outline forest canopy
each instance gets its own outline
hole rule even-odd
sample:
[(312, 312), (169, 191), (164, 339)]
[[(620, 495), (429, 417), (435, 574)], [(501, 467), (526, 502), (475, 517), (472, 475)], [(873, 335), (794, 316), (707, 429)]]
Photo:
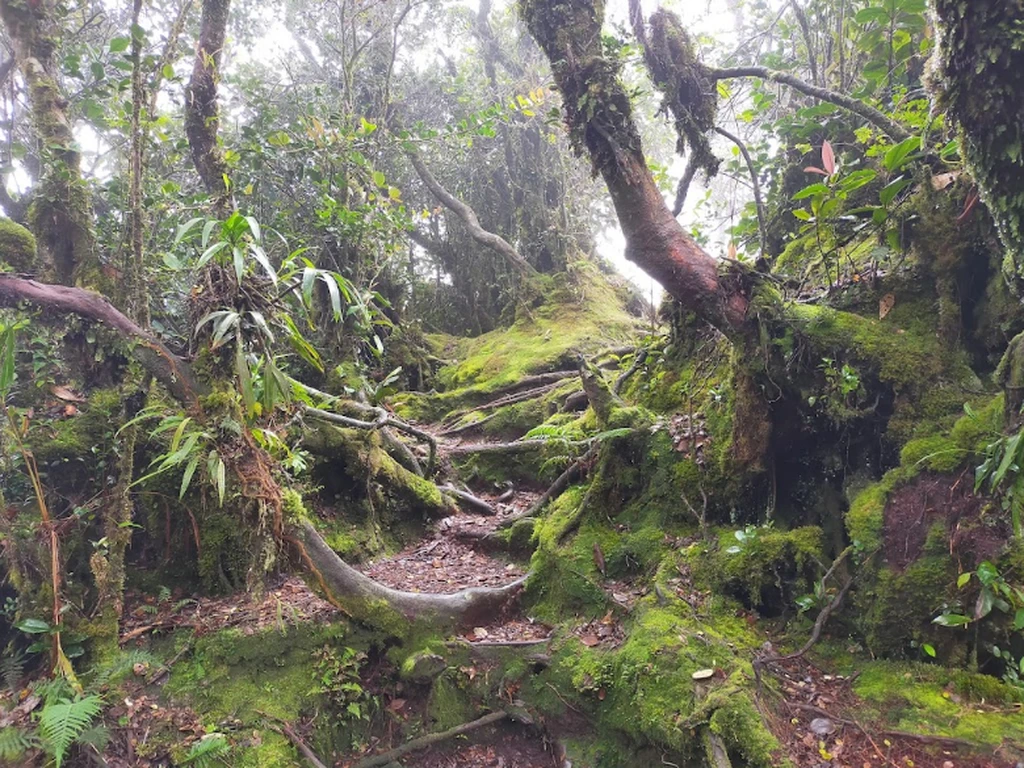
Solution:
[(0, 678), (0, 765), (25, 766), (689, 766), (872, 766), (984, 768), (1024, 762), (1024, 80), (1024, 2), (1020, 0), (727, 0), (724, 4), (626, 1), (267, 0), (0, 0)]

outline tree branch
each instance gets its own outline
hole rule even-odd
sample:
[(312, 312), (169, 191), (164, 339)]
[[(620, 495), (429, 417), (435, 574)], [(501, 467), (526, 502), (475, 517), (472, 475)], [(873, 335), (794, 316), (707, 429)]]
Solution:
[(146, 370), (165, 386), (175, 399), (188, 407), (198, 407), (198, 398), (206, 390), (195, 378), (188, 363), (175, 355), (158, 339), (119, 311), (103, 296), (84, 289), (43, 283), (7, 274), (0, 274), (0, 305), (13, 306), (22, 301), (28, 302), (44, 309), (73, 314), (102, 323), (121, 334), (129, 342), (132, 354)]
[(909, 131), (880, 111), (859, 100), (831, 90), (807, 83), (790, 74), (758, 66), (747, 66), (719, 69), (710, 69), (708, 75), (713, 81), (729, 79), (752, 77), (783, 84), (805, 94), (836, 105), (853, 112), (884, 132), (895, 141), (902, 141), (911, 135)]
[(204, 186), (214, 202), (214, 210), (220, 215), (226, 215), (233, 206), (227, 182), (228, 168), (217, 142), (219, 123), (218, 90), (217, 85), (225, 40), (230, 0), (203, 0), (202, 5), (200, 32), (192, 74), (186, 93), (185, 106), (185, 127), (193, 161)]
[(758, 221), (761, 254), (763, 259), (768, 257), (766, 250), (768, 241), (767, 230), (767, 215), (764, 206), (758, 174), (746, 145), (739, 137), (720, 127), (716, 127), (714, 131), (733, 142), (739, 149), (746, 163), (751, 179)]
[(455, 197), (440, 184), (423, 162), (421, 157), (416, 151), (408, 150), (406, 154), (420, 178), (435, 198), (458, 217), (467, 228), (473, 239), (503, 257), (507, 263), (524, 276), (535, 274), (534, 268), (501, 236), (484, 229), (480, 224), (475, 211), (468, 205)]

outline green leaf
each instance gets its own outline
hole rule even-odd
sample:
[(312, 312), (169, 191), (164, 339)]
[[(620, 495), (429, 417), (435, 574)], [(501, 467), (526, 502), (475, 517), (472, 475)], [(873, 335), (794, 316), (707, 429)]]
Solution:
[(373, 181), (376, 186), (381, 187), (386, 186), (386, 177), (384, 173), (380, 171), (374, 171), (372, 175)]
[(1016, 611), (1014, 618), (1013, 627), (1014, 631), (1019, 631), (1024, 629), (1024, 607)]
[(257, 245), (250, 247), (250, 252), (254, 258), (263, 268), (265, 272), (275, 285), (278, 283), (278, 274), (271, 264), (269, 259), (263, 248)]
[(184, 472), (179, 491), (179, 500), (183, 498), (186, 493), (199, 462), (199, 456), (197, 455), (191, 459)]
[(977, 576), (982, 585), (989, 586), (999, 579), (999, 570), (994, 564), (989, 561), (982, 561), (977, 568)]
[(899, 193), (912, 184), (912, 180), (909, 178), (899, 177), (885, 186), (879, 193), (880, 201), (883, 206), (888, 207), (899, 194)]
[(260, 226), (256, 218), (252, 216), (246, 216), (245, 220), (248, 224), (251, 233), (254, 239), (258, 242), (261, 240), (261, 231)]
[(186, 222), (178, 228), (174, 240), (174, 245), (178, 245), (187, 233), (197, 224), (203, 220), (202, 217), (195, 217)]
[(241, 283), (245, 270), (245, 261), (243, 249), (236, 246), (232, 248), (232, 260), (236, 278), (240, 284)]
[(991, 612), (995, 602), (995, 596), (991, 589), (983, 588), (979, 594), (978, 598), (975, 604), (974, 613), (975, 620), (979, 620), (985, 617)]
[(828, 193), (828, 186), (823, 183), (816, 183), (804, 187), (792, 196), (794, 201), (808, 198), (820, 194)]
[(221, 241), (211, 246), (202, 254), (197, 262), (196, 267), (198, 269), (202, 267), (212, 259), (212, 258), (230, 245), (227, 240)]
[(201, 247), (206, 248), (210, 240), (213, 230), (221, 223), (214, 219), (210, 219), (205, 224), (202, 231)]
[(111, 53), (120, 53), (126, 51), (130, 45), (130, 38), (126, 37), (114, 37), (109, 44), (109, 49)]
[(251, 417), (255, 412), (255, 406), (256, 402), (253, 390), (252, 379), (248, 364), (246, 362), (242, 343), (240, 337), (236, 342), (235, 368), (239, 383), (240, 390), (246, 410), (247, 415)]
[(957, 582), (957, 587), (962, 588), (969, 582), (972, 576), (972, 572), (965, 572), (958, 577)]
[(16, 623), (15, 626), (18, 630), (28, 634), (44, 634), (50, 632), (51, 626), (45, 621), (33, 618), (26, 618)]
[(172, 439), (170, 451), (174, 452), (179, 448), (183, 433), (188, 424), (192, 421), (191, 417), (185, 417), (178, 426)]
[(1010, 468), (1014, 464), (1017, 457), (1017, 453), (1024, 432), (1018, 432), (1017, 434), (1009, 438), (1005, 442), (1004, 451), (1002, 460), (991, 478), (991, 486), (994, 488), (999, 486), (1002, 482)]
[(919, 149), (921, 145), (921, 137), (913, 136), (888, 149), (883, 159), (883, 164), (886, 169), (891, 172), (899, 170), (905, 163), (911, 154)]
[(931, 645), (926, 643), (921, 645), (921, 647), (925, 654), (933, 658), (936, 657), (936, 653), (935, 648)]
[(933, 619), (933, 623), (943, 626), (951, 627), (967, 625), (972, 621), (969, 617), (958, 614), (942, 614)]

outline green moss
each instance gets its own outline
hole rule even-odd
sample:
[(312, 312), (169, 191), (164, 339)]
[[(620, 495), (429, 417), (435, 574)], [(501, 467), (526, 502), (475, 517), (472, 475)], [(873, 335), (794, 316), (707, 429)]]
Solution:
[[(971, 701), (957, 701), (953, 694), (970, 695), (970, 690), (992, 692), (992, 683), (984, 683), (977, 689), (978, 677), (936, 666), (915, 663), (873, 662), (863, 666), (854, 686), (855, 693), (866, 701), (865, 714), (878, 715), (890, 728), (917, 733), (957, 738), (983, 749), (994, 749), (1007, 740), (1019, 743), (1024, 742), (1024, 719), (1014, 712), (995, 712), (978, 709)], [(1020, 699), (1012, 690), (989, 702), (1002, 703)]]
[(432, 730), (446, 730), (474, 719), (477, 715), (477, 711), (467, 691), (461, 686), (457, 677), (453, 673), (440, 675), (432, 683), (427, 708), (427, 715), (432, 725)]
[[(263, 727), (264, 715), (295, 723), (303, 714), (317, 711), (323, 705), (314, 690), (318, 683), (312, 658), (317, 648), (342, 642), (357, 648), (365, 646), (368, 638), (351, 634), (345, 624), (285, 626), (248, 635), (231, 628), (197, 639), (193, 654), (174, 665), (165, 691), (172, 699), (188, 701), (206, 724), (238, 719), (243, 729), (259, 729), (258, 744), (244, 749), (235, 756), (235, 765), (256, 766), (294, 766), (298, 761), (298, 756), (288, 741), (274, 738), (275, 734)], [(334, 737), (329, 727), (315, 736), (314, 742), (333, 743)], [(322, 718), (317, 721), (324, 727), (326, 722)]]
[(35, 236), (24, 227), (7, 218), (0, 218), (0, 252), (4, 264), (14, 272), (31, 273), (36, 271), (37, 263), (37, 246)]
[(957, 575), (956, 563), (946, 553), (924, 555), (901, 571), (888, 567), (879, 568), (873, 579), (856, 594), (855, 603), (860, 614), (867, 647), (877, 656), (901, 656), (911, 650), (911, 643), (928, 643), (939, 649), (945, 657), (955, 651), (948, 641), (955, 640), (948, 632), (930, 622), (950, 595)]
[(813, 590), (813, 583), (825, 558), (823, 536), (820, 527), (808, 526), (787, 531), (750, 527), (737, 533), (733, 528), (719, 531), (718, 547), (706, 548), (698, 544), (692, 545), (686, 553), (695, 577), (700, 584), (717, 592), (725, 592), (741, 599), (749, 606), (778, 612), (792, 607), (797, 596)]
[(459, 361), (440, 370), (436, 378), (443, 392), (429, 396), (403, 396), (395, 399), (396, 412), (403, 417), (429, 421), (439, 420), (446, 413), (479, 405), (493, 398), (494, 394), (532, 374), (576, 368), (576, 354), (585, 354), (632, 340), (637, 323), (624, 309), (622, 300), (611, 283), (593, 265), (584, 264), (573, 271), (573, 277), (557, 276), (560, 286), (549, 292), (543, 304), (526, 312), (510, 327), (493, 331), (474, 338), (433, 337), (435, 345), (442, 348), (441, 356)]

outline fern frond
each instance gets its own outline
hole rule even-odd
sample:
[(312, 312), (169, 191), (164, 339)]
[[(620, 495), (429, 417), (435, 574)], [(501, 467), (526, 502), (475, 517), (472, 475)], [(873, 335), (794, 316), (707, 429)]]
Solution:
[(22, 757), (24, 753), (38, 746), (38, 742), (34, 736), (15, 726), (0, 728), (0, 762), (13, 764), (15, 760)]
[(92, 679), (89, 687), (94, 690), (101, 688), (111, 682), (116, 682), (132, 672), (136, 664), (155, 666), (160, 662), (153, 654), (141, 649), (131, 649), (121, 653), (111, 662), (90, 669)]
[(25, 654), (19, 651), (4, 656), (0, 664), (0, 677), (2, 677), (4, 684), (9, 690), (16, 691), (19, 683), (23, 677), (26, 664), (26, 659)]
[(230, 751), (231, 747), (226, 737), (220, 733), (211, 733), (203, 736), (200, 740), (193, 744), (189, 751), (185, 756), (181, 764), (198, 768), (211, 768), (218, 759), (224, 756)]
[(83, 732), (91, 726), (93, 719), (102, 711), (102, 699), (98, 696), (93, 695), (74, 700), (63, 699), (59, 702), (45, 705), (39, 717), (39, 730), (48, 752), (53, 755), (56, 768), (60, 768), (63, 759), (70, 747)]

